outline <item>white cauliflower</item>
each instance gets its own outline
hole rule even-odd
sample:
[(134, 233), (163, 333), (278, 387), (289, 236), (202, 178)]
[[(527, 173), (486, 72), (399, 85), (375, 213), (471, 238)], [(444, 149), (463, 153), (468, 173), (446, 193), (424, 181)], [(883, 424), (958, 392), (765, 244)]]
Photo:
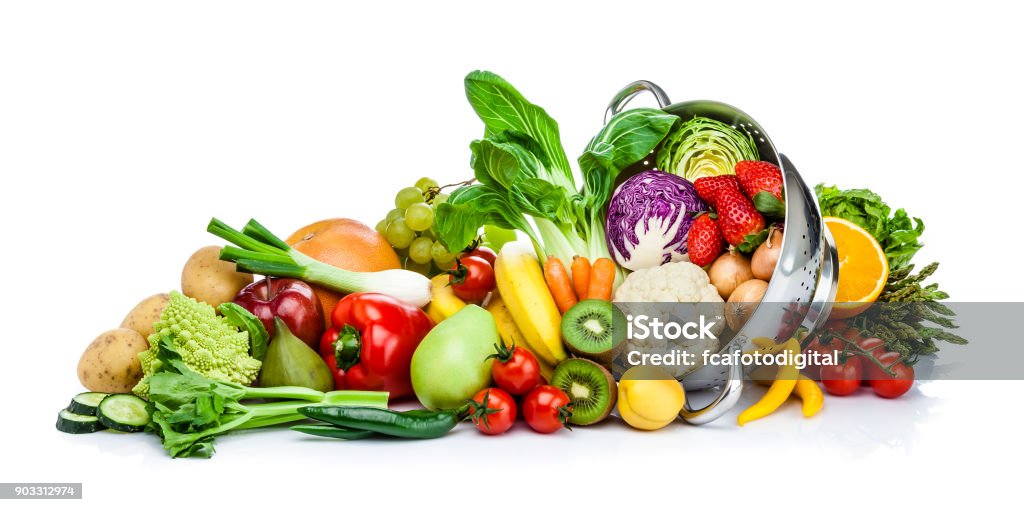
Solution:
[(629, 274), (623, 283), (617, 290), (614, 297), (614, 302), (683, 302), (687, 303), (706, 302), (723, 302), (716, 288), (712, 285), (706, 272), (700, 267), (687, 261), (665, 263), (660, 266), (638, 270)]
[[(687, 261), (665, 263), (661, 266), (638, 270), (629, 274), (614, 294), (614, 301), (626, 315), (643, 314), (657, 318), (663, 322), (700, 322), (701, 315), (709, 322), (716, 322), (710, 330), (717, 338), (725, 328), (724, 302), (705, 271), (700, 267)], [(651, 336), (646, 339), (627, 339), (625, 352), (634, 351), (650, 354), (656, 353), (661, 354), (668, 353), (675, 349), (692, 354), (693, 366), (663, 366), (678, 379), (702, 366), (702, 354), (706, 349), (716, 353), (719, 346), (718, 339), (697, 339), (659, 340)]]

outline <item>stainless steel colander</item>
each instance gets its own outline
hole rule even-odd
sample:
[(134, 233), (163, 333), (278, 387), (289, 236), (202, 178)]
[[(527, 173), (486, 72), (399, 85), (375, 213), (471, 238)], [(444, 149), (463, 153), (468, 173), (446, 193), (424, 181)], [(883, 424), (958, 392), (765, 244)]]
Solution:
[[(605, 115), (606, 122), (638, 94), (650, 92), (665, 112), (679, 116), (685, 121), (697, 116), (718, 120), (750, 134), (756, 143), (761, 160), (773, 163), (782, 169), (786, 207), (785, 222), (780, 257), (761, 304), (755, 309), (747, 322), (721, 349), (722, 354), (753, 349), (753, 338), (766, 337), (782, 343), (791, 338), (801, 327), (813, 334), (827, 320), (836, 293), (838, 278), (838, 259), (833, 239), (823, 222), (814, 193), (806, 184), (790, 160), (779, 152), (760, 125), (744, 112), (727, 104), (706, 100), (670, 103), (667, 95), (659, 86), (647, 81), (636, 81), (623, 88), (611, 101)], [(717, 397), (706, 406), (694, 407), (688, 399), (681, 416), (690, 423), (703, 424), (718, 418), (737, 402), (743, 387), (745, 367), (717, 365), (701, 367), (685, 376), (682, 381), (686, 390), (719, 389)], [(655, 158), (642, 163), (640, 170), (655, 168)]]

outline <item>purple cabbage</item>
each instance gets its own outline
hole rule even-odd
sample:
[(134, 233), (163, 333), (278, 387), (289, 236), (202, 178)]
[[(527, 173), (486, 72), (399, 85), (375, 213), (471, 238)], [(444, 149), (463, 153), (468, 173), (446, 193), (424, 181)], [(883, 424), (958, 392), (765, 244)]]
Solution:
[(681, 261), (687, 256), (687, 234), (693, 222), (695, 212), (707, 211), (708, 207), (698, 196), (692, 183), (681, 177), (661, 171), (653, 170), (639, 173), (627, 179), (615, 189), (609, 204), (606, 220), (606, 240), (612, 256), (622, 267), (633, 270), (658, 266), (671, 261)]

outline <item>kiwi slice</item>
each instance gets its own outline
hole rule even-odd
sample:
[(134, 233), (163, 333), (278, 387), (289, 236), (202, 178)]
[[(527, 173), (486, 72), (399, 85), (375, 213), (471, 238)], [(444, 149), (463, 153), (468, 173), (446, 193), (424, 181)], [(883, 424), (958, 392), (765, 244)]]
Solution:
[(572, 353), (578, 356), (596, 361), (606, 366), (610, 364), (615, 352), (625, 338), (626, 330), (626, 319), (623, 313), (611, 302), (595, 299), (588, 299), (573, 305), (564, 315), (561, 322), (562, 335), (566, 345)]
[(570, 423), (578, 425), (589, 425), (602, 421), (612, 412), (617, 398), (616, 382), (610, 372), (604, 367), (592, 361), (580, 358), (570, 358), (560, 363), (553, 372), (551, 384), (565, 391), (571, 400), (572, 415), (569, 419)]

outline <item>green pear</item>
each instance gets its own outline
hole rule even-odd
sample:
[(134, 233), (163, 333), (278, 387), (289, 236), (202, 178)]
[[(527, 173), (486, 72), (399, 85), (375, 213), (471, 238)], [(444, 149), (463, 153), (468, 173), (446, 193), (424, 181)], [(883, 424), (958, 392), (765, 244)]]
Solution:
[(493, 360), (488, 358), (494, 351), (494, 345), (501, 342), (494, 318), (489, 312), (475, 305), (468, 305), (440, 323), (426, 335), (417, 348), (411, 360), (411, 379), (414, 392), (421, 403), (430, 410), (454, 409), (463, 405), (478, 391), (490, 385)]
[(325, 392), (333, 390), (334, 386), (333, 374), (322, 358), (304, 342), (292, 334), (285, 323), (279, 317), (274, 317), (275, 334), (264, 359), (260, 375), (260, 387), (297, 386), (310, 388)]

